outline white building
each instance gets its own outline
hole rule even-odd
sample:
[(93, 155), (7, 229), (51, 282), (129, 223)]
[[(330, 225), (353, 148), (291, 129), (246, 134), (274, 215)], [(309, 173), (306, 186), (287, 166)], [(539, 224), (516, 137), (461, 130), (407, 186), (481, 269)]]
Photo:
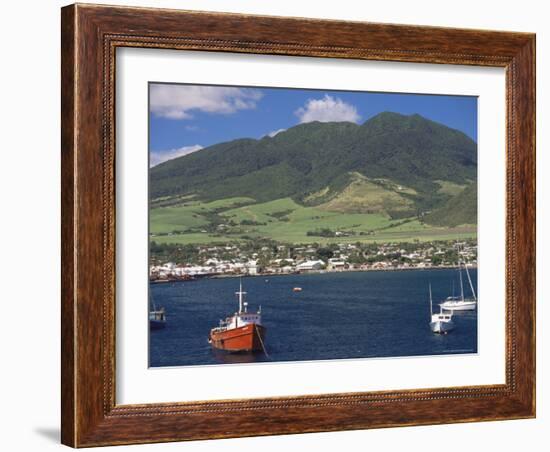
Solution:
[(260, 273), (260, 268), (257, 263), (257, 260), (251, 260), (246, 263), (247, 273), (250, 275), (256, 275)]
[(306, 261), (301, 263), (296, 266), (296, 270), (299, 271), (305, 271), (320, 270), (324, 268), (325, 268), (325, 263), (321, 260), (308, 260)]
[(345, 268), (346, 263), (343, 259), (339, 258), (330, 258), (328, 262), (328, 268), (331, 270), (341, 270)]

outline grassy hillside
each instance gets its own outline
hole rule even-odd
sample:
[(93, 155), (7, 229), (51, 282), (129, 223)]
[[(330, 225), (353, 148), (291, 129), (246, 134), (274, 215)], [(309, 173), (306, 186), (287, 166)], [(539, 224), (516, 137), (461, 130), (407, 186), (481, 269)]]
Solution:
[(232, 208), (237, 205), (245, 203), (256, 202), (250, 198), (230, 198), (206, 203), (189, 200), (180, 204), (170, 205), (166, 207), (154, 206), (150, 209), (150, 232), (153, 234), (161, 234), (191, 232), (190, 229), (199, 231), (211, 223), (211, 218), (217, 212)]
[(477, 224), (477, 184), (473, 183), (468, 186), (456, 196), (450, 199), (444, 205), (425, 216), (425, 221), (433, 225), (454, 227), (459, 225), (470, 224)]
[(403, 195), (416, 195), (415, 191), (399, 185), (395, 186), (389, 185), (389, 181), (376, 179), (372, 180), (365, 177), (358, 173), (352, 173), (350, 177), (350, 182), (341, 192), (337, 193), (328, 201), (318, 206), (323, 210), (346, 213), (385, 213), (391, 215), (397, 212), (408, 212), (414, 214), (414, 203), (411, 198)]
[(462, 133), (416, 115), (407, 116), (384, 112), (361, 125), (350, 123), (309, 123), (296, 126), (271, 138), (237, 140), (218, 144), (161, 164), (150, 170), (150, 232), (156, 243), (206, 243), (251, 240), (266, 237), (277, 241), (298, 243), (319, 242), (417, 240), (445, 239), (475, 235), (477, 219), (477, 156), (477, 145)]
[(289, 197), (263, 203), (252, 202), (243, 206), (244, 198), (231, 198), (212, 203), (194, 202), (185, 206), (173, 207), (159, 207), (152, 209), (150, 219), (151, 239), (158, 243), (172, 243), (185, 244), (238, 242), (264, 238), (286, 243), (376, 242), (444, 239), (475, 236), (475, 227), (471, 226), (454, 228), (431, 226), (421, 222), (414, 217), (396, 220), (384, 213), (347, 213), (325, 210), (323, 206), (316, 207), (299, 205)]

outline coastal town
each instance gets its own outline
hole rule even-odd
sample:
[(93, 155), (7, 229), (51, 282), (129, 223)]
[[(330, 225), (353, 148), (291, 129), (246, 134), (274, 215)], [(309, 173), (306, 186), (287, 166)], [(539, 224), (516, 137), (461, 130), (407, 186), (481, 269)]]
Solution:
[(371, 244), (365, 243), (347, 243), (291, 245), (264, 240), (239, 244), (199, 245), (160, 245), (151, 242), (151, 264), (149, 270), (150, 282), (156, 282), (196, 279), (202, 277), (220, 277), (274, 275), (326, 272), (396, 270), (446, 268), (454, 267), (460, 262), (470, 267), (477, 267), (477, 242), (474, 238), (460, 241), (434, 241), (428, 242)]

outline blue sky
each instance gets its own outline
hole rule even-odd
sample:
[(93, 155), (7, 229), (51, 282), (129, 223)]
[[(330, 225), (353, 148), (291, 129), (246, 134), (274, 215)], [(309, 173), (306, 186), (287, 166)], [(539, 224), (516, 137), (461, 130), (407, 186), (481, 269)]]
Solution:
[(417, 113), (425, 117), (461, 131), (477, 141), (477, 97), (405, 94), (276, 88), (257, 88), (150, 83), (149, 88), (150, 125), (149, 130), (149, 144), (151, 165), (221, 142), (243, 137), (257, 138), (289, 128), (301, 123), (313, 121), (349, 121), (361, 124), (378, 113), (390, 111), (408, 115)]

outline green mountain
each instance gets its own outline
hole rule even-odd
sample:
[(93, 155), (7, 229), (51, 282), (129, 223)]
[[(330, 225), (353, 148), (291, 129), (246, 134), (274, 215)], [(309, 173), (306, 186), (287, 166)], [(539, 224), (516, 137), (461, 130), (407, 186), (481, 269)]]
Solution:
[(477, 183), (470, 183), (462, 192), (448, 200), (445, 204), (426, 215), (424, 219), (427, 223), (439, 226), (447, 226), (454, 227), (463, 224), (477, 224)]
[(384, 212), (394, 218), (405, 217), (429, 211), (425, 221), (433, 221), (440, 225), (461, 224), (472, 220), (471, 212), (476, 210), (476, 194), (466, 188), (453, 195), (442, 189), (441, 180), (453, 187), (467, 187), (477, 179), (477, 147), (475, 142), (461, 132), (416, 115), (407, 116), (386, 111), (359, 125), (347, 122), (320, 123), (314, 122), (298, 125), (274, 136), (258, 139), (241, 139), (215, 145), (161, 164), (150, 169), (150, 192), (152, 200), (163, 197), (188, 196), (203, 201), (242, 197), (252, 198), (260, 203), (288, 197), (300, 205), (315, 206), (337, 212)]

